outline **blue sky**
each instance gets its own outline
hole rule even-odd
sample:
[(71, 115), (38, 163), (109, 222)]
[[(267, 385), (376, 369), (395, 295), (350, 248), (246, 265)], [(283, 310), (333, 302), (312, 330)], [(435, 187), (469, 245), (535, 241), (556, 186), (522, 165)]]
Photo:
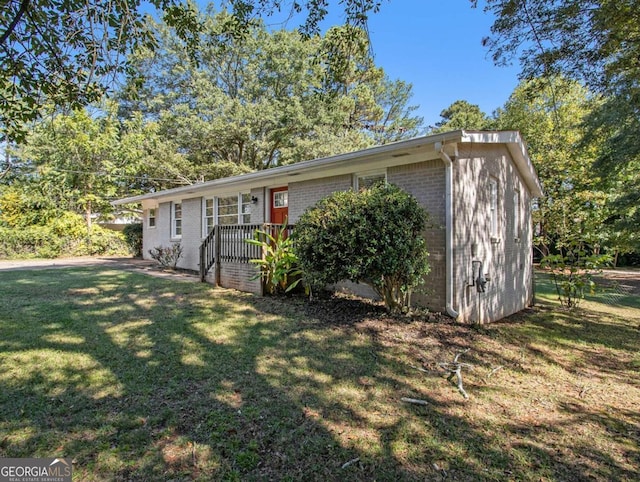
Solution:
[[(391, 79), (400, 79), (412, 84), (414, 95), (411, 104), (420, 106), (416, 114), (423, 117), (426, 127), (440, 120), (440, 112), (455, 101), (461, 99), (480, 106), (485, 113), (489, 114), (503, 105), (518, 83), (518, 64), (508, 67), (498, 67), (494, 65), (486, 48), (481, 45), (482, 38), (490, 34), (493, 17), (480, 7), (473, 9), (469, 0), (382, 0), (381, 11), (369, 17), (369, 28), (376, 64), (384, 69)], [(322, 25), (326, 29), (332, 25), (344, 23), (344, 12), (336, 0), (330, 0), (329, 15)], [(265, 19), (266, 24), (278, 28), (295, 28), (297, 17), (283, 25), (278, 23), (276, 15)]]
[(391, 78), (404, 80), (413, 84), (413, 104), (420, 105), (419, 115), (423, 116), (426, 125), (432, 125), (440, 119), (439, 113), (456, 100), (462, 99), (478, 105), (487, 115), (504, 104), (518, 83), (519, 66), (499, 67), (494, 65), (486, 48), (481, 45), (481, 39), (489, 34), (494, 18), (480, 8), (472, 9), (469, 0), (384, 0), (381, 11), (370, 18), (370, 32), (377, 65), (382, 66)]
[[(498, 67), (494, 65), (486, 48), (481, 45), (482, 39), (490, 34), (493, 17), (482, 9), (483, 1), (479, 1), (480, 7), (473, 9), (469, 0), (381, 0), (381, 10), (369, 17), (369, 29), (377, 67), (382, 67), (392, 80), (399, 79), (413, 84), (413, 97), (410, 105), (420, 106), (415, 114), (423, 117), (425, 126), (433, 125), (440, 120), (440, 112), (457, 100), (462, 99), (478, 105), (488, 115), (504, 104), (517, 85), (519, 69), (518, 64), (507, 67)], [(272, 28), (296, 28), (303, 18), (297, 15), (287, 22), (288, 11), (264, 18), (265, 24)], [(342, 7), (337, 0), (329, 0), (329, 15), (322, 24), (322, 28), (326, 29), (333, 25), (343, 24), (345, 20)], [(197, 0), (202, 10), (212, 0)], [(222, 3), (214, 1), (219, 9)]]

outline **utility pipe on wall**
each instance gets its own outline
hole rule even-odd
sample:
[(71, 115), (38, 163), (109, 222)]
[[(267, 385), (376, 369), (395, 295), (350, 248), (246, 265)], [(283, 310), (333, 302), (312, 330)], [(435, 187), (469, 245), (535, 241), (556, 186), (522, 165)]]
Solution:
[(453, 164), (451, 159), (448, 154), (444, 151), (444, 144), (440, 142), (436, 142), (435, 148), (445, 165), (445, 223), (446, 249), (445, 253), (446, 263), (446, 313), (456, 320), (460, 314), (453, 308), (453, 224), (452, 220), (453, 212), (452, 200), (453, 182)]

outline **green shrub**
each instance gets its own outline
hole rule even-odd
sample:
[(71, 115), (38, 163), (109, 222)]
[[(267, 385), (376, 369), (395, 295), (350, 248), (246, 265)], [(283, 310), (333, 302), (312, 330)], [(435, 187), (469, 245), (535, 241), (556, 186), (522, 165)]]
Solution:
[(46, 226), (29, 226), (22, 228), (4, 228), (0, 227), (0, 258), (22, 258), (45, 257), (59, 257), (62, 251), (62, 241), (58, 238), (53, 236), (50, 228)]
[(128, 246), (124, 235), (120, 232), (94, 225), (91, 230), (91, 236), (87, 239), (86, 237), (82, 239), (77, 249), (78, 255), (101, 255), (124, 256), (130, 254)]
[(308, 283), (313, 287), (319, 287), (345, 280), (368, 283), (378, 292), (388, 309), (394, 312), (401, 311), (408, 306), (411, 291), (423, 282), (423, 278), (429, 272), (428, 255), (422, 234), (426, 226), (428, 215), (413, 197), (396, 186), (380, 185), (358, 192), (337, 192), (322, 200), (304, 213), (298, 222), (292, 236), (294, 249)]
[(46, 224), (51, 230), (52, 235), (62, 238), (66, 238), (78, 240), (87, 236), (88, 231), (85, 219), (76, 213), (66, 211)]
[(292, 249), (291, 238), (287, 237), (287, 221), (276, 231), (275, 236), (268, 232), (260, 230), (256, 230), (254, 239), (250, 239), (244, 240), (248, 243), (262, 247), (263, 258), (259, 259), (253, 259), (251, 262), (260, 266), (260, 272), (252, 279), (262, 279), (267, 291), (271, 294), (275, 294), (279, 292), (288, 292), (295, 288), (300, 282), (302, 273), (298, 266), (298, 260)]
[(611, 265), (612, 259), (609, 254), (591, 254), (580, 241), (563, 246), (561, 254), (551, 254), (542, 258), (540, 267), (549, 271), (552, 277), (560, 303), (568, 309), (576, 308), (587, 293), (594, 294), (597, 287), (594, 276), (601, 273), (603, 268)]
[(0, 258), (55, 258), (65, 256), (105, 255), (126, 255), (128, 251), (124, 236), (120, 233), (97, 226), (92, 226), (91, 235), (87, 237), (87, 229), (81, 216), (72, 213), (65, 213), (44, 226), (38, 225), (16, 228), (0, 228)]
[(159, 263), (162, 268), (176, 269), (178, 261), (182, 253), (182, 248), (179, 242), (166, 247), (159, 246), (149, 250), (151, 257)]
[(124, 236), (127, 244), (131, 253), (135, 257), (141, 257), (143, 248), (143, 226), (140, 222), (126, 225), (123, 231)]

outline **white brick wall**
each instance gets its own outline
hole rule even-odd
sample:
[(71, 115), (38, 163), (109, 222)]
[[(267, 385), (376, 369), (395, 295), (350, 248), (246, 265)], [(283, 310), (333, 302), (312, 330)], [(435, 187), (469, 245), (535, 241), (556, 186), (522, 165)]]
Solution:
[(186, 199), (182, 199), (182, 238), (179, 240), (183, 249), (183, 253), (178, 263), (179, 268), (199, 271), (199, 248), (202, 242), (202, 197)]
[(161, 203), (156, 209), (156, 228), (148, 228), (148, 209), (145, 209), (144, 216), (143, 239), (143, 259), (152, 259), (148, 251), (159, 246), (168, 246), (171, 244), (170, 237), (170, 203)]
[(182, 238), (171, 238), (171, 203), (161, 203), (156, 210), (156, 228), (148, 228), (148, 209), (144, 213), (143, 257), (150, 260), (149, 250), (161, 246), (166, 247), (179, 242), (184, 250), (178, 262), (178, 267), (195, 271), (199, 271), (199, 249), (202, 239), (202, 229), (201, 225), (202, 211), (202, 198), (182, 199)]
[(289, 208), (288, 212), (289, 218), (289, 223), (295, 224), (299, 218), (307, 208), (312, 206), (320, 200), (334, 192), (349, 190), (352, 186), (352, 175), (343, 175), (300, 182), (296, 182), (289, 184)]
[(268, 201), (265, 197), (266, 189), (264, 188), (259, 188), (257, 189), (252, 189), (250, 194), (258, 200), (256, 203), (252, 203), (251, 208), (251, 223), (254, 224), (262, 223), (266, 222), (266, 210), (269, 209)]
[(428, 251), (431, 270), (425, 279), (425, 283), (412, 295), (412, 304), (425, 307), (434, 311), (443, 312), (446, 306), (445, 235), (444, 227), (445, 219), (445, 167), (441, 160), (434, 160), (390, 168), (387, 173), (388, 182), (397, 186), (413, 195), (429, 214), (430, 218), (430, 225), (424, 233)]
[[(532, 238), (530, 218), (531, 196), (510, 158), (505, 146), (461, 146), (459, 157), (454, 163), (454, 208), (455, 218), (454, 241), (454, 306), (460, 314), (461, 321), (484, 323), (505, 317), (530, 305), (532, 298)], [(489, 199), (489, 180), (492, 176), (498, 183), (498, 236), (493, 240), (490, 232)], [(472, 286), (472, 261), (482, 261), (485, 273), (491, 277), (484, 293), (478, 293), (476, 287)], [(520, 238), (516, 240), (514, 234), (514, 214), (513, 193), (516, 189), (520, 191), (522, 230)]]
[[(260, 280), (250, 280), (256, 274), (258, 268), (253, 264), (227, 263), (222, 262), (220, 268), (220, 285), (225, 288), (236, 289), (242, 291), (261, 295), (263, 294)], [(213, 276), (214, 274), (214, 269), (212, 269), (207, 278), (210, 282), (214, 282)]]

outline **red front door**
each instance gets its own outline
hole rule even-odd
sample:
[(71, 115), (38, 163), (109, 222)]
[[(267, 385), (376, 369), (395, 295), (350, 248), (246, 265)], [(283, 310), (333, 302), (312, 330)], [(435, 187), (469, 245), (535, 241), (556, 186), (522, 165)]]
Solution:
[(288, 187), (271, 188), (271, 216), (270, 221), (274, 224), (283, 224), (288, 217)]

